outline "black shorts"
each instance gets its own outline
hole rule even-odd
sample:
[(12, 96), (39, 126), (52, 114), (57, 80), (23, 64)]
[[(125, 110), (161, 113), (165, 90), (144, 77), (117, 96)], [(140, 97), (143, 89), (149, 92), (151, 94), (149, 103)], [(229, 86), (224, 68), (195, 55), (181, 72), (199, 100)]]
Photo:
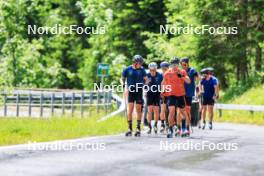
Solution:
[(147, 94), (147, 106), (159, 106), (160, 104), (160, 94), (153, 94), (149, 93), (151, 94)]
[(185, 95), (186, 105), (187, 106), (191, 106), (192, 104), (192, 97), (186, 97)]
[(186, 104), (185, 101), (185, 96), (169, 96), (168, 99), (168, 103), (167, 101), (168, 106), (175, 106), (179, 108), (184, 108)]
[(215, 102), (213, 98), (214, 97), (202, 97), (202, 105), (209, 105), (213, 106)]
[(136, 104), (143, 104), (143, 91), (141, 88), (140, 90), (132, 92), (133, 91), (129, 92), (128, 93), (128, 101), (129, 103), (133, 103), (136, 102)]

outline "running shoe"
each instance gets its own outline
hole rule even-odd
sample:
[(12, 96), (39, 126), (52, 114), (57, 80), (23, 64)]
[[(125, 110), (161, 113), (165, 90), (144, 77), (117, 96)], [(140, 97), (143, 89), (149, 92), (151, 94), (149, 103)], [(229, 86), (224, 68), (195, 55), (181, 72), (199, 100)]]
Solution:
[(148, 129), (147, 134), (151, 134), (152, 129), (150, 127), (149, 130)]
[(179, 129), (178, 128), (175, 134), (175, 136), (181, 136), (181, 130)]
[(190, 131), (186, 129), (185, 134), (186, 137), (189, 137), (190, 135)]
[(206, 123), (203, 123), (202, 129), (204, 130), (206, 126)]
[(134, 135), (136, 137), (140, 137), (141, 133), (139, 129), (137, 129)]
[(172, 138), (173, 137), (173, 133), (172, 130), (168, 130), (167, 134), (167, 138)]
[(154, 126), (154, 133), (157, 134), (158, 130), (157, 126)]
[(125, 134), (126, 137), (131, 136), (132, 136), (132, 131), (130, 130), (128, 130)]
[(211, 131), (213, 127), (212, 122), (209, 122), (209, 128)]
[(163, 126), (161, 126), (160, 133), (164, 133), (165, 131), (165, 127)]

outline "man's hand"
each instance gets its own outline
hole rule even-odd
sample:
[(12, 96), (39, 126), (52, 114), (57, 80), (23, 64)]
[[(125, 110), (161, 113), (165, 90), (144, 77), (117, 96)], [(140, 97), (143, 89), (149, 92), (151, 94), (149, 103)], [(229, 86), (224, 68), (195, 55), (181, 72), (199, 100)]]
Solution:
[(213, 97), (214, 100), (217, 100), (219, 97), (219, 95), (215, 94)]
[(178, 72), (177, 74), (178, 78), (182, 78), (182, 74)]

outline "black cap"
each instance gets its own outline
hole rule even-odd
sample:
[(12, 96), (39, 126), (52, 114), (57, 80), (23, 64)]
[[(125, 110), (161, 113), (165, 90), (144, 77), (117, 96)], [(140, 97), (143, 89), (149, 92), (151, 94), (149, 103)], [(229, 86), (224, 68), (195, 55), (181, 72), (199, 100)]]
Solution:
[(132, 61), (133, 59), (133, 63), (141, 63), (142, 65), (143, 61), (143, 57), (140, 55), (134, 55)]
[(180, 61), (182, 62), (189, 63), (189, 58), (185, 57), (183, 59), (182, 57)]
[(170, 62), (171, 66), (173, 64), (179, 64), (180, 61), (179, 58), (175, 57), (173, 57)]

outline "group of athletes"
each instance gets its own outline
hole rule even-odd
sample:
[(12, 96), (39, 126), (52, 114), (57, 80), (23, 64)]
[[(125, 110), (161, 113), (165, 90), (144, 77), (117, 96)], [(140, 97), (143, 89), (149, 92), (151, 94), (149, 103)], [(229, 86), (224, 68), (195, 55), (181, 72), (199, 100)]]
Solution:
[[(172, 58), (170, 62), (163, 61), (160, 65), (162, 74), (157, 71), (158, 66), (155, 62), (151, 62), (148, 66), (149, 72), (147, 73), (143, 66), (143, 58), (139, 55), (135, 55), (132, 60), (132, 64), (123, 70), (122, 75), (122, 82), (124, 87), (128, 93), (126, 101), (128, 102), (127, 107), (128, 130), (125, 135), (128, 136), (132, 136), (132, 117), (134, 108), (135, 106), (137, 119), (135, 136), (140, 136), (141, 132), (142, 107), (144, 102), (143, 96), (144, 96), (143, 92), (146, 91), (147, 119), (149, 129), (147, 133), (151, 134), (152, 130), (156, 133), (158, 133), (158, 125), (159, 118), (161, 123), (160, 128), (160, 133), (167, 133), (167, 137), (171, 138), (174, 136), (190, 136), (191, 116), (191, 108), (193, 97), (196, 96), (200, 98), (200, 107), (199, 111), (201, 119), (198, 124), (199, 128), (205, 129), (206, 125), (206, 116), (208, 113), (209, 119), (209, 129), (213, 128), (212, 124), (213, 120), (213, 107), (215, 102), (219, 97), (219, 90), (217, 78), (213, 76), (213, 68), (205, 68), (201, 70), (199, 74), (194, 68), (190, 67), (188, 58)], [(152, 117), (154, 117), (154, 124), (152, 127)]]

